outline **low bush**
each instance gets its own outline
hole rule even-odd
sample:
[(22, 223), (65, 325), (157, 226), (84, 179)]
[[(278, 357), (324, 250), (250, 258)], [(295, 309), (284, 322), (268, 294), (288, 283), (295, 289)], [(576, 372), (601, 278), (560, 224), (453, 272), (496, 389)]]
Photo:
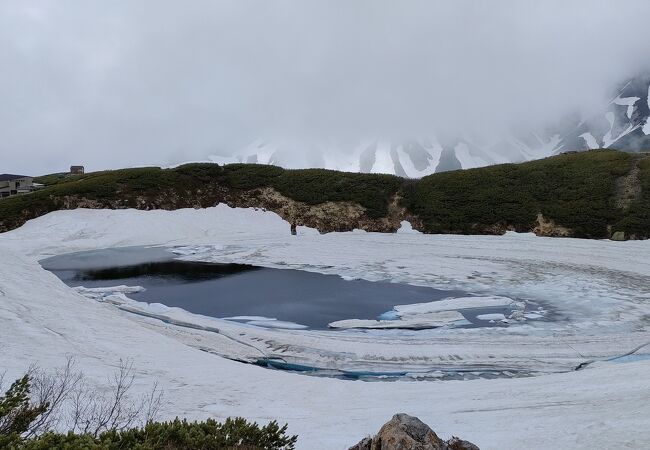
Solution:
[(298, 437), (286, 435), (287, 426), (280, 427), (275, 420), (264, 426), (249, 422), (242, 418), (228, 418), (222, 423), (211, 419), (201, 422), (190, 422), (178, 419), (170, 422), (151, 422), (140, 428), (135, 428), (123, 431), (112, 431), (105, 432), (96, 437), (89, 434), (61, 433), (49, 432), (40, 436), (15, 442), (12, 447), (17, 450), (48, 450), (52, 449), (117, 450), (133, 449), (138, 450), (222, 450), (227, 449), (250, 450), (293, 450)]
[[(150, 450), (215, 450), (219, 449), (262, 450), (290, 450), (294, 448), (298, 436), (287, 436), (287, 425), (280, 426), (274, 420), (263, 427), (242, 418), (226, 419), (223, 423), (210, 419), (199, 422), (191, 422), (177, 418), (169, 422), (157, 422), (152, 419), (161, 400), (156, 387), (142, 399), (148, 400), (137, 404), (130, 399), (129, 392), (133, 380), (132, 365), (122, 363), (112, 379), (111, 392), (99, 394), (89, 389), (82, 373), (74, 370), (72, 359), (67, 365), (51, 374), (36, 369), (14, 382), (0, 399), (0, 449), (17, 450), (123, 450), (127, 449)], [(65, 433), (58, 432), (67, 425), (69, 431)]]

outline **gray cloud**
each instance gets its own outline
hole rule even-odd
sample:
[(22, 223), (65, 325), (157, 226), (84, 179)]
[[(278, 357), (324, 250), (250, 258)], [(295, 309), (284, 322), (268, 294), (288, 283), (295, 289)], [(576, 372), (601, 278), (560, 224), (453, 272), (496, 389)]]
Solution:
[(52, 1), (4, 0), (0, 5), (0, 172), (40, 173), (61, 170), (73, 163), (84, 163), (91, 169), (169, 163), (233, 151), (259, 137), (308, 139), (405, 136), (456, 132), (469, 124), (478, 129), (502, 130), (511, 127), (540, 127), (577, 108), (585, 114), (601, 105), (616, 83), (646, 68), (650, 49), (650, 4), (647, 0), (501, 1), (301, 1), (195, 0), (191, 2), (66, 0)]

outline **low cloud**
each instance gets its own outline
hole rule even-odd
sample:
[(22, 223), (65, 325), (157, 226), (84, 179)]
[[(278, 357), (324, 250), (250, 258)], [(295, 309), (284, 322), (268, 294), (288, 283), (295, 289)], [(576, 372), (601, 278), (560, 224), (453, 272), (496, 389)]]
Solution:
[(645, 0), (501, 1), (299, 1), (197, 0), (183, 4), (169, 1), (5, 0), (0, 5), (0, 167), (2, 172), (42, 173), (66, 169), (70, 164), (84, 164), (91, 169), (164, 164), (201, 158), (214, 153), (229, 154), (258, 138), (310, 140), (418, 136), (461, 133), (469, 128), (497, 133), (507, 129), (541, 128), (575, 111), (585, 115), (602, 106), (618, 83), (648, 69), (650, 2)]

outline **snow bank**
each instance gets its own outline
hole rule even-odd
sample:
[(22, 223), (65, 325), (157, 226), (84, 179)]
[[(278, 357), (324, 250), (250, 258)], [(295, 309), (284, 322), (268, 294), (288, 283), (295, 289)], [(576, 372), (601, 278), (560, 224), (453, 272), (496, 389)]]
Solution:
[(420, 234), (422, 233), (414, 229), (413, 228), (410, 222), (406, 221), (401, 221), (400, 223), (400, 227), (396, 232), (396, 233), (401, 234)]

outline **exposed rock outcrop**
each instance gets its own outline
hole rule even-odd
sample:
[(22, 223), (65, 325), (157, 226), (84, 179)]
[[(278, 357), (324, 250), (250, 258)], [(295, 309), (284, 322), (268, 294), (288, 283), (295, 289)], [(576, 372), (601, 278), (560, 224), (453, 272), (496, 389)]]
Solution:
[(539, 236), (558, 237), (569, 237), (573, 235), (573, 233), (571, 229), (561, 226), (556, 224), (554, 220), (545, 218), (542, 213), (538, 213), (537, 218), (537, 224), (532, 230), (535, 234)]
[(448, 450), (480, 450), (478, 446), (470, 442), (456, 437), (452, 437), (451, 439), (446, 442)]
[(402, 221), (409, 221), (414, 229), (419, 230), (423, 229), (421, 220), (406, 211), (399, 203), (399, 196), (394, 196), (388, 206), (387, 216), (378, 218), (371, 218), (363, 207), (357, 203), (340, 201), (335, 202), (331, 201), (313, 205), (298, 201), (285, 196), (270, 187), (234, 193), (221, 200), (232, 207), (251, 207), (262, 208), (276, 213), (285, 220), (293, 224), (308, 226), (317, 229), (322, 232), (343, 231), (350, 231), (354, 229), (377, 232), (394, 232), (399, 229)]
[(431, 428), (416, 417), (401, 413), (394, 415), (391, 420), (382, 426), (377, 435), (365, 438), (348, 450), (480, 450), (477, 446), (467, 441), (454, 437), (447, 441), (442, 441)]

